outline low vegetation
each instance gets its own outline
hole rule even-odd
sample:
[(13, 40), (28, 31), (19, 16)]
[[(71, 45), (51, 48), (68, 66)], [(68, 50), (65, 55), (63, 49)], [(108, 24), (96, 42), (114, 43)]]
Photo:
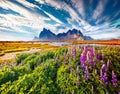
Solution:
[[(42, 53), (46, 52), (47, 51), (51, 51), (49, 50), (53, 51), (59, 48), (58, 46), (54, 46), (49, 44), (44, 44), (37, 42), (0, 42), (0, 56), (2, 56), (6, 54), (7, 53), (12, 53), (16, 52), (29, 51), (31, 49), (41, 49)], [(13, 62), (14, 60), (14, 58), (7, 58), (9, 59), (4, 58), (6, 59), (2, 58), (2, 61), (0, 58), (0, 63), (7, 62)]]
[(79, 41), (81, 40), (66, 40), (66, 42), (69, 42), (73, 44), (96, 44), (109, 45), (120, 45), (120, 40), (115, 39), (113, 40), (88, 40), (90, 41), (85, 40)]
[(16, 93), (25, 94), (118, 94), (118, 92), (120, 92), (120, 56), (120, 47), (106, 47), (108, 46), (100, 47), (82, 47), (76, 46), (72, 48), (61, 48), (51, 52), (49, 51), (45, 52), (41, 54), (41, 53), (26, 54), (18, 55), (16, 59), (16, 66), (3, 66), (0, 70), (0, 93), (3, 94), (18, 94)]

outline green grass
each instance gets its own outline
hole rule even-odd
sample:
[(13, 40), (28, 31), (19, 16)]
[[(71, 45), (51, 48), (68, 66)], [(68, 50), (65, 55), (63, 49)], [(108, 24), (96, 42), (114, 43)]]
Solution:
[[(86, 49), (82, 47), (74, 47), (70, 49), (66, 48), (61, 48), (51, 52), (48, 51), (43, 53), (23, 54), (17, 56), (16, 61), (17, 65), (13, 67), (9, 66), (3, 66), (0, 70), (0, 93), (3, 94), (15, 94), (19, 92), (21, 94), (70, 94), (74, 93), (75, 94), (118, 94), (119, 91), (120, 93), (120, 87), (119, 89), (120, 83), (120, 52), (120, 47), (95, 47), (95, 51), (92, 47), (88, 47), (88, 50), (84, 50)], [(103, 64), (109, 65), (109, 68), (106, 73), (108, 78), (108, 85), (105, 84), (100, 78), (100, 73), (102, 69)], [(86, 55), (88, 59), (88, 61), (86, 61), (85, 66), (87, 66), (89, 71), (88, 70), (89, 81), (84, 78), (85, 73), (83, 67), (82, 69), (81, 62), (82, 62), (80, 58), (82, 54)], [(114, 71), (116, 75), (117, 79), (117, 83), (119, 85), (115, 88), (111, 81), (112, 77), (112, 71)], [(96, 65), (93, 64), (93, 62), (91, 66), (91, 60), (95, 60), (96, 61)], [(97, 58), (98, 51), (100, 51), (100, 59)], [(88, 58), (89, 54), (94, 52), (93, 56)], [(108, 64), (109, 59), (112, 63)], [(70, 69), (72, 66), (72, 72)], [(101, 56), (104, 55), (104, 58)]]

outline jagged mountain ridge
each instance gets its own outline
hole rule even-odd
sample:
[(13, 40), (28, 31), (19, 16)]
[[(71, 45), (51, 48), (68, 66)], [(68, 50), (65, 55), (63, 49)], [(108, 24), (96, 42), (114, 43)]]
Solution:
[(34, 39), (45, 40), (94, 40), (89, 36), (84, 36), (81, 32), (80, 30), (75, 29), (69, 30), (65, 33), (61, 33), (57, 34), (57, 35), (52, 32), (49, 30), (45, 28), (43, 28), (43, 29), (40, 33), (38, 38), (35, 37)]

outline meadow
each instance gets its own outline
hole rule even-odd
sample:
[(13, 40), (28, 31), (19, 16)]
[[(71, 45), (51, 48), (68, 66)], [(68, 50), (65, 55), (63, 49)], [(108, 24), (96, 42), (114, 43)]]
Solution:
[(41, 48), (39, 49), (45, 48), (49, 48), (54, 47), (52, 45), (44, 44), (39, 44), (41, 43), (36, 44), (35, 42), (16, 42), (18, 41), (14, 42), (8, 42), (10, 41), (6, 42), (0, 42), (0, 54), (1, 56), (5, 54), (6, 53), (14, 52), (21, 51), (29, 50), (31, 48), (39, 48), (37, 49)]
[(88, 40), (90, 41), (84, 40), (81, 41), (77, 40), (72, 41), (74, 40), (66, 40), (66, 42), (69, 42), (73, 44), (96, 44), (109, 45), (114, 45), (112, 46), (116, 45), (120, 45), (120, 40), (118, 39), (115, 39), (111, 40)]
[(39, 52), (18, 54), (15, 59), (15, 65), (8, 65), (8, 64), (0, 66), (0, 94), (119, 94), (120, 90), (120, 47), (118, 46), (81, 46), (77, 45), (73, 46), (66, 46), (58, 47), (47, 44), (36, 44), (32, 42), (26, 43), (21, 42), (19, 43), (14, 42), (10, 43), (5, 43), (5, 44), (1, 46), (2, 51), (10, 50), (14, 52), (13, 48), (14, 49), (19, 48), (17, 49), (22, 49), (26, 50), (31, 48), (31, 47), (35, 48), (39, 48), (43, 49)]
[(1, 41), (0, 43), (0, 57), (3, 58), (1, 60), (0, 58), (0, 63), (6, 62), (10, 63), (8, 62), (15, 62), (15, 61), (13, 57), (9, 58), (8, 56), (8, 60), (6, 57), (4, 60), (4, 57), (1, 57), (2, 56), (6, 55), (5, 54), (9, 53), (13, 53), (13, 55), (18, 53), (16, 52), (25, 52), (26, 50), (26, 52), (31, 50), (32, 49), (42, 49), (42, 52), (45, 52), (47, 50), (51, 50), (59, 48), (59, 47), (44, 43), (45, 44), (39, 43), (38, 43), (31, 41), (25, 41), (27, 42), (23, 41)]

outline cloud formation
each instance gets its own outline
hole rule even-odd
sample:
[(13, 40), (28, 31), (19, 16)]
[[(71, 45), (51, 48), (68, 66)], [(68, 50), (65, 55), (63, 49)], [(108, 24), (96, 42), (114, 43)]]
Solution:
[(69, 29), (75, 28), (81, 30), (82, 33), (95, 39), (103, 39), (120, 38), (120, 0), (0, 0), (0, 40), (13, 40), (15, 39), (20, 40), (24, 39), (25, 40), (32, 40), (34, 36), (37, 36), (43, 28), (45, 28), (49, 29), (55, 33), (55, 34), (63, 32), (65, 32)]

